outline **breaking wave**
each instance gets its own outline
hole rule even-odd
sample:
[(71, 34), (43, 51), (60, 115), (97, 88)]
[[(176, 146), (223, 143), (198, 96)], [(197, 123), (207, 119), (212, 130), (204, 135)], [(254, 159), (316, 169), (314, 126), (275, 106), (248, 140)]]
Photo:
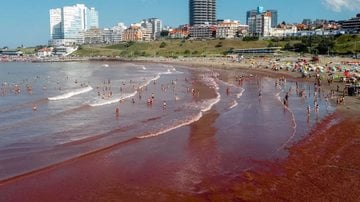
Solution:
[(119, 101), (123, 100), (133, 97), (137, 94), (137, 91), (134, 92), (130, 94), (125, 95), (127, 96), (123, 96), (119, 98), (111, 99), (107, 100), (103, 100), (90, 104), (89, 105), (89, 106), (94, 107), (102, 106), (116, 103), (121, 102)]
[(80, 89), (75, 90), (58, 96), (53, 97), (49, 97), (48, 100), (50, 101), (54, 101), (67, 99), (72, 97), (78, 95), (92, 91), (94, 89), (90, 86), (88, 86), (88, 87)]
[(195, 116), (194, 117), (185, 119), (183, 122), (177, 123), (167, 128), (162, 129), (157, 132), (152, 133), (137, 137), (139, 139), (149, 138), (158, 136), (176, 129), (184, 126), (189, 125), (199, 120), (203, 117), (204, 113), (210, 111), (214, 105), (218, 103), (220, 101), (221, 97), (220, 93), (219, 92), (219, 87), (218, 85), (213, 78), (207, 77), (203, 78), (203, 80), (207, 85), (215, 88), (216, 90), (217, 97), (212, 99), (206, 100), (198, 104), (189, 106), (191, 107), (201, 111)]

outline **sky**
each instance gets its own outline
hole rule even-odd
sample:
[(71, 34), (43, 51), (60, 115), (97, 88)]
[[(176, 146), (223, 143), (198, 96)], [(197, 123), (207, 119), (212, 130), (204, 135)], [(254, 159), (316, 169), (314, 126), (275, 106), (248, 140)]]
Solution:
[[(49, 9), (73, 5), (79, 3), (85, 4), (89, 7), (94, 7), (99, 13), (99, 23), (101, 28), (113, 26), (119, 22), (123, 22), (128, 25), (139, 21), (146, 18), (155, 17), (162, 19), (164, 24), (175, 27), (179, 25), (188, 23), (188, 0), (11, 0), (1, 2), (0, 11), (0, 48), (6, 46), (14, 48), (22, 45), (27, 46), (31, 46), (43, 44), (47, 44), (49, 37)], [(356, 13), (360, 13), (360, 0), (217, 0), (217, 19), (225, 19), (240, 20), (241, 24), (245, 24), (246, 11), (253, 9), (260, 5), (267, 9), (274, 9), (278, 10), (278, 21), (288, 23), (301, 22), (305, 18), (315, 19), (344, 20), (354, 17)]]

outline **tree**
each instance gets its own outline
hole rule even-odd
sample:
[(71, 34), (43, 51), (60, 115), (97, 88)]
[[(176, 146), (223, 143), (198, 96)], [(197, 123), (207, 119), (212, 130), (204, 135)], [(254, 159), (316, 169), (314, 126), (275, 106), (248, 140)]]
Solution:
[(307, 46), (303, 43), (298, 43), (294, 44), (294, 51), (297, 52), (307, 52), (308, 50)]
[(164, 42), (162, 42), (159, 47), (162, 48), (164, 48), (167, 44)]
[(247, 36), (245, 37), (243, 37), (243, 41), (255, 41), (259, 40), (259, 37), (253, 36), (254, 37)]
[(40, 51), (38, 50), (45, 48), (43, 47), (47, 47), (43, 45), (37, 45), (35, 48), (36, 53), (38, 51)]
[(222, 43), (223, 42), (218, 42), (218, 44), (214, 46), (217, 48), (219, 48), (223, 46)]
[(284, 47), (284, 50), (288, 50), (289, 51), (294, 49), (294, 48), (290, 43), (286, 43)]
[(169, 31), (167, 30), (163, 30), (162, 32), (161, 30), (160, 36), (163, 37), (168, 37), (169, 35)]
[(333, 47), (334, 47), (335, 43), (331, 38), (324, 38), (317, 46), (316, 48), (319, 54), (328, 54)]

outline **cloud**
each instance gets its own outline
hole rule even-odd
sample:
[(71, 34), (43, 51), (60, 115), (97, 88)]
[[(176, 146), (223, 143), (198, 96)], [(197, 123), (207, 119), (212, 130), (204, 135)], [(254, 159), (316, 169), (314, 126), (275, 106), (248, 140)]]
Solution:
[(360, 9), (360, 0), (323, 0), (323, 3), (329, 7), (331, 9), (337, 12), (341, 12), (344, 9), (349, 10), (353, 10)]

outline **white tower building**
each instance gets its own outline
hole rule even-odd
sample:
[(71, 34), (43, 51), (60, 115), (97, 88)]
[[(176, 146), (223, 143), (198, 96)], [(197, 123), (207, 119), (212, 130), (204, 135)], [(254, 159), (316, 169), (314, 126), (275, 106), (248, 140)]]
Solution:
[(81, 43), (83, 40), (83, 33), (91, 28), (99, 28), (98, 13), (94, 8), (89, 8), (82, 4), (77, 4), (72, 6), (66, 6), (62, 8), (50, 9), (50, 36), (52, 40), (57, 40), (57, 43), (61, 44), (61, 40), (66, 41), (72, 41), (75, 43)]

